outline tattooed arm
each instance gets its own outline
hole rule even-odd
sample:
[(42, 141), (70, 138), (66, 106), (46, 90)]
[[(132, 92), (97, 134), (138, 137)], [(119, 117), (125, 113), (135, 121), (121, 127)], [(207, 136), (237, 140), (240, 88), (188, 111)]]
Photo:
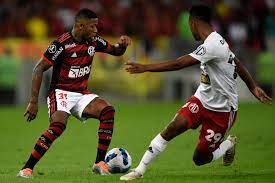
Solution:
[(52, 65), (51, 65), (42, 59), (40, 59), (38, 63), (36, 65), (33, 70), (32, 77), (32, 87), (30, 100), (25, 113), (24, 116), (27, 116), (27, 121), (30, 122), (31, 120), (35, 119), (36, 116), (38, 111), (38, 100), (39, 92), (43, 76), (43, 72), (49, 69)]

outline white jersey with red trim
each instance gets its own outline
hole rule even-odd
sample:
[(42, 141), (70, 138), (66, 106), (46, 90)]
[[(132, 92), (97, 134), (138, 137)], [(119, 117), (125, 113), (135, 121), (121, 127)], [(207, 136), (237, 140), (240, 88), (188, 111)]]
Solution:
[(237, 79), (236, 66), (234, 61), (235, 55), (230, 49), (228, 44), (222, 36), (216, 32), (212, 32), (205, 40), (203, 44), (198, 47), (194, 52), (189, 54), (191, 56), (201, 62), (200, 67), (202, 72), (201, 75), (201, 82), (195, 94), (195, 95), (202, 103), (204, 107), (210, 110), (214, 111), (223, 112), (227, 112), (238, 109), (238, 99), (236, 77)]

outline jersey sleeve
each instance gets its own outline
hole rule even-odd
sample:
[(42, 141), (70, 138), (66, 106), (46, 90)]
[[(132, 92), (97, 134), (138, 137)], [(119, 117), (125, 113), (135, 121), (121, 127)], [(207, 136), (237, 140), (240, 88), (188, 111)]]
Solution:
[(58, 62), (61, 58), (63, 54), (64, 50), (64, 49), (61, 43), (56, 40), (52, 42), (51, 45), (49, 45), (47, 49), (42, 56), (43, 60), (44, 60), (50, 64), (53, 65)]
[(95, 50), (97, 52), (101, 52), (108, 53), (112, 51), (112, 45), (107, 41), (99, 36), (98, 36), (95, 38), (96, 44), (97, 42)]
[(217, 57), (217, 54), (215, 53), (217, 50), (215, 51), (216, 47), (208, 43), (203, 43), (205, 44), (200, 45), (196, 50), (189, 54), (192, 57), (196, 59), (202, 63), (205, 63), (211, 60), (212, 60)]

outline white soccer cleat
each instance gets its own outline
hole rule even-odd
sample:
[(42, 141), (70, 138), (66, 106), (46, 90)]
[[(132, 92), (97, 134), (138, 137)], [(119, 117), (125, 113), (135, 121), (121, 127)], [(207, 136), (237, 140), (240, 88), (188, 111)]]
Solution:
[(25, 178), (30, 179), (28, 178), (33, 178), (33, 170), (29, 168), (25, 168), (25, 169), (20, 170), (18, 174), (16, 175), (19, 177)]
[(229, 135), (227, 138), (227, 140), (230, 140), (233, 144), (233, 146), (231, 148), (226, 151), (223, 157), (223, 165), (226, 166), (230, 166), (234, 160), (235, 154), (236, 145), (237, 141), (237, 137), (232, 135)]
[(127, 174), (124, 175), (120, 177), (120, 180), (125, 181), (129, 181), (137, 179), (139, 179), (143, 178), (143, 175), (135, 170), (133, 170)]

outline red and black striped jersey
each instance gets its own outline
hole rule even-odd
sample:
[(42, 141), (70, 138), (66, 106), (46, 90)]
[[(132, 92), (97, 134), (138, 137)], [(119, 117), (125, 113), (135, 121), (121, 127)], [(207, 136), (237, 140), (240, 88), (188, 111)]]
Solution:
[(98, 36), (94, 37), (92, 41), (83, 43), (84, 42), (79, 42), (73, 38), (72, 34), (68, 32), (59, 37), (58, 39), (53, 41), (42, 56), (43, 60), (47, 62), (53, 66), (52, 78), (50, 88), (50, 90), (59, 89), (76, 92), (85, 93), (90, 93), (87, 89), (88, 79), (90, 74), (94, 53), (99, 52), (110, 53), (114, 47), (102, 38)]

